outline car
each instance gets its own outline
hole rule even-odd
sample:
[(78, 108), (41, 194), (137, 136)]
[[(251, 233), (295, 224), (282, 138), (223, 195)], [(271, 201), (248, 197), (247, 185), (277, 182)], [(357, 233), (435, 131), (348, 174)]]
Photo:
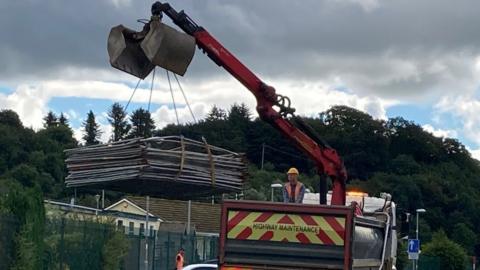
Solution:
[(194, 264), (183, 267), (183, 270), (217, 270), (218, 268), (219, 267), (215, 264)]

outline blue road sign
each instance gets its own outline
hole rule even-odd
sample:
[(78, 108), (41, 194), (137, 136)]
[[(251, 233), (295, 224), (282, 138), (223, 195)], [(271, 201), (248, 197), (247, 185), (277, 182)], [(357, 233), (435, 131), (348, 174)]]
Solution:
[(408, 242), (408, 253), (418, 253), (419, 251), (419, 244), (420, 244), (418, 239), (409, 239)]

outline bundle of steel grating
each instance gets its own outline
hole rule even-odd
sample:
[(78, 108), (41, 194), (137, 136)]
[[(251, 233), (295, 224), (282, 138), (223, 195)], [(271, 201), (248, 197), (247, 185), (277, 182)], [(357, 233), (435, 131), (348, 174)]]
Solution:
[(158, 196), (169, 198), (195, 197), (216, 194), (241, 191), (247, 172), (246, 163), (243, 155), (210, 145), (205, 140), (201, 142), (178, 136), (171, 136), (167, 137), (156, 137), (144, 139), (134, 139), (100, 145), (65, 150), (67, 158), (66, 162), (69, 174), (66, 180), (67, 187), (86, 187), (99, 188), (130, 193)]

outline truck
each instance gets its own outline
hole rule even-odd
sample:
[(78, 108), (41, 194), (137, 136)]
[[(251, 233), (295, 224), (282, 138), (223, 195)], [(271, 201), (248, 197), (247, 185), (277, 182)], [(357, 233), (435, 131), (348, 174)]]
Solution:
[[(240, 269), (305, 270), (339, 269), (350, 270), (395, 269), (397, 245), (395, 204), (388, 193), (382, 193), (380, 197), (371, 197), (363, 193), (350, 193), (346, 191), (347, 171), (339, 154), (312, 128), (300, 117), (296, 115), (289, 98), (278, 94), (274, 87), (266, 84), (239, 60), (205, 29), (199, 25), (183, 11), (177, 11), (167, 3), (155, 2), (151, 9), (152, 15), (150, 20), (146, 22), (142, 30), (137, 32), (120, 25), (112, 28), (108, 40), (108, 50), (111, 66), (143, 79), (157, 66), (161, 67), (180, 75), (184, 75), (193, 57), (196, 46), (216, 64), (223, 68), (241, 83), (255, 96), (257, 103), (256, 109), (260, 118), (271, 125), (314, 162), (320, 179), (319, 184), (318, 204), (302, 204), (249, 201), (224, 201), (222, 205), (219, 259), (219, 269), (228, 270)], [(162, 22), (164, 13), (184, 32), (178, 31)], [(332, 187), (331, 191), (327, 190), (327, 179), (331, 179)]]

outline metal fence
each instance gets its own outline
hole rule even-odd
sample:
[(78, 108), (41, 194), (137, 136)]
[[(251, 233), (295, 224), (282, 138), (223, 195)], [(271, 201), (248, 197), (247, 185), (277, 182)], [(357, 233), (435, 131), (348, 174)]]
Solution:
[[(130, 270), (170, 270), (174, 268), (176, 253), (180, 247), (185, 248), (185, 258), (187, 264), (197, 263), (217, 258), (218, 236), (187, 235), (179, 233), (151, 231), (148, 237), (138, 230), (131, 232), (102, 222), (74, 220), (65, 218), (58, 219), (47, 219), (45, 226), (45, 234), (44, 239), (45, 246), (44, 261), (45, 269), (60, 270), (95, 270), (106, 269), (106, 265), (110, 265), (109, 269)], [(0, 269), (8, 269), (13, 264), (16, 252), (15, 247), (15, 233), (17, 229), (17, 223), (14, 218), (0, 216)], [(112, 268), (108, 261), (115, 261), (116, 259), (119, 267)], [(123, 254), (119, 249), (124, 249)]]
[(17, 221), (13, 217), (7, 216), (0, 216), (0, 269), (8, 269), (13, 262), (15, 254), (14, 241), (15, 233), (17, 229), (18, 225)]
[[(442, 264), (442, 259), (439, 257), (433, 257), (425, 255), (420, 255), (422, 256), (419, 256), (418, 266), (417, 270), (429, 270), (450, 269), (454, 269), (449, 266), (443, 265)], [(475, 270), (476, 267), (473, 264), (472, 258), (471, 257), (465, 262), (464, 269), (465, 270)], [(403, 270), (411, 270), (413, 269), (412, 262), (413, 261), (409, 260), (407, 265), (406, 266), (401, 269)]]

